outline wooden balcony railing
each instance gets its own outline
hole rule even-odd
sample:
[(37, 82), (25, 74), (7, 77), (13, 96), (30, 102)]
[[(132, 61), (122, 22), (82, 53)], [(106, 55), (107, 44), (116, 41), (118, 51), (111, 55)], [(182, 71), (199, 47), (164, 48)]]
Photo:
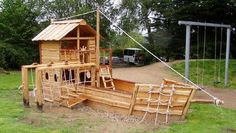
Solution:
[(90, 58), (89, 60), (91, 53), (96, 52), (93, 50), (86, 50), (70, 49), (61, 49), (60, 52), (60, 60), (63, 61), (80, 61), (82, 63), (88, 63), (90, 62)]

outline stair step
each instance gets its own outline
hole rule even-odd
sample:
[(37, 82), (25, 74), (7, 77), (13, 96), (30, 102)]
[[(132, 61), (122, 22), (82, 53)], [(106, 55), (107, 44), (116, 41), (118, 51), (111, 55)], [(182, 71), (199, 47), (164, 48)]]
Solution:
[(54, 101), (48, 98), (44, 98), (44, 101), (49, 102), (53, 103), (52, 102)]
[(70, 99), (70, 97), (66, 96), (60, 96), (60, 98), (65, 99)]
[(87, 98), (80, 96), (80, 97), (72, 99), (71, 98), (68, 102), (69, 105), (67, 106), (70, 108), (76, 105), (85, 101), (86, 99), (87, 101)]
[(111, 89), (115, 88), (115, 86), (108, 86), (110, 87), (106, 87), (104, 88)]
[(78, 97), (78, 95), (77, 94), (73, 94), (69, 93), (68, 96), (74, 97)]

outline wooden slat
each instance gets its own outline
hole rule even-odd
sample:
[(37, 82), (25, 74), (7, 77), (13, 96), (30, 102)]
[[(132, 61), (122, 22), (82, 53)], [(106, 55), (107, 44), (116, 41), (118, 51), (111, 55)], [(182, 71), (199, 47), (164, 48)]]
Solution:
[(139, 90), (139, 88), (140, 87), (136, 86), (133, 93), (131, 100), (131, 103), (129, 109), (129, 115), (132, 115), (135, 104), (136, 104), (137, 94)]
[[(95, 37), (79, 37), (80, 40), (95, 40)], [(95, 44), (94, 42), (93, 46)]]
[(89, 100), (95, 102), (104, 104), (117, 107), (122, 108), (129, 109), (130, 103), (126, 102), (123, 102), (115, 100), (108, 98), (99, 97), (94, 95), (86, 94), (83, 95), (87, 97), (88, 97)]
[(80, 96), (80, 97), (68, 100), (68, 107), (71, 108), (74, 106), (87, 100), (87, 98), (83, 96)]
[[(176, 99), (175, 101), (174, 99), (171, 105), (171, 106), (175, 107), (173, 106), (185, 106), (185, 105), (187, 101), (187, 98), (186, 100)], [(147, 105), (148, 103), (148, 98), (137, 98), (136, 100), (136, 104), (139, 105), (139, 104), (142, 105)], [(165, 102), (167, 106), (168, 99), (162, 99), (161, 102)], [(155, 102), (151, 102), (153, 103), (150, 103), (150, 105), (156, 105), (159, 103)]]
[(204, 99), (193, 99), (192, 98), (191, 103), (196, 103), (209, 104), (214, 104), (214, 100)]
[(65, 37), (60, 40), (77, 40), (77, 37)]
[[(182, 111), (180, 110), (170, 110), (170, 115), (177, 115), (181, 116), (182, 115)], [(134, 110), (139, 111), (144, 111), (142, 112), (146, 111), (147, 108), (146, 107), (136, 106), (135, 105)], [(156, 108), (149, 108), (150, 112), (148, 113), (156, 113)], [(158, 111), (162, 112), (166, 112), (166, 109), (161, 109)]]
[(189, 97), (187, 103), (186, 101), (186, 105), (183, 111), (182, 117), (180, 118), (184, 119), (186, 115), (190, 105), (191, 101), (194, 96), (196, 92), (196, 91), (197, 90), (193, 89), (190, 96)]
[[(176, 90), (174, 93), (174, 95), (178, 95), (189, 96), (191, 92), (191, 90), (181, 91), (183, 90)], [(171, 91), (171, 89), (167, 90), (163, 90), (162, 93), (167, 94), (169, 94)], [(153, 90), (152, 93), (154, 94), (158, 94), (161, 92), (158, 90)], [(144, 90), (140, 90), (139, 93), (148, 93), (148, 91)]]

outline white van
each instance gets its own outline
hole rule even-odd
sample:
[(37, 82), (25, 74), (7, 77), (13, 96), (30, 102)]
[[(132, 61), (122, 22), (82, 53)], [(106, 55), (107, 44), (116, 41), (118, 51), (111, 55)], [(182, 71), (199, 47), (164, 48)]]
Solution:
[(136, 48), (127, 48), (125, 49), (124, 50), (124, 62), (138, 64), (139, 63), (139, 59), (138, 55), (140, 54), (141, 50), (142, 49)]

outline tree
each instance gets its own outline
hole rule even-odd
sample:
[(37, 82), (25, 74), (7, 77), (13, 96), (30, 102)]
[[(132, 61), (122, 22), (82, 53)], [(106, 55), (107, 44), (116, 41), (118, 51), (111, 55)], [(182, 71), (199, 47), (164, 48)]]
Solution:
[(28, 46), (32, 44), (31, 41), (32, 37), (33, 37), (35, 32), (37, 32), (38, 28), (38, 24), (36, 20), (37, 15), (38, 17), (38, 12), (34, 12), (28, 7), (28, 3), (23, 1), (24, 0), (14, 0), (16, 1), (10, 0), (5, 0), (1, 2), (0, 22), (0, 30), (1, 28), (0, 35), (0, 39), (5, 41), (6, 42), (19, 45), (22, 46)]

